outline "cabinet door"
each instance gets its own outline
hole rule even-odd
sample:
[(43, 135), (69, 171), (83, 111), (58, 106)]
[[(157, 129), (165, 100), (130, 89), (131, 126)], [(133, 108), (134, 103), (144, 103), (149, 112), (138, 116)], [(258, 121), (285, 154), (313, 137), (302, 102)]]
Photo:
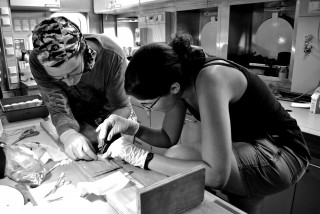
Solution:
[[(165, 114), (163, 112), (155, 111), (151, 111), (151, 127), (156, 128), (161, 128), (162, 126), (163, 119)], [(151, 148), (152, 153), (153, 152), (159, 154), (163, 154), (165, 153), (167, 149), (165, 148), (161, 148), (153, 146)]]
[(150, 112), (142, 108), (132, 104), (132, 107), (137, 117), (138, 122), (143, 125), (148, 126), (150, 126), (151, 123)]
[(303, 213), (312, 214), (319, 214), (320, 212), (320, 159), (315, 158), (314, 157), (309, 166), (309, 167), (303, 178), (299, 181), (296, 188), (294, 200), (292, 210), (292, 214), (299, 214)]
[(192, 115), (188, 114), (187, 114), (181, 136), (181, 144), (185, 146), (189, 146), (197, 149), (201, 148), (201, 123), (195, 119)]
[(295, 186), (293, 186), (288, 189), (279, 193), (267, 196), (265, 198), (262, 209), (262, 214), (290, 214), (293, 200)]
[(162, 123), (165, 115), (163, 112), (155, 111), (151, 111), (151, 127), (155, 128), (159, 128), (162, 127)]
[[(131, 101), (132, 107), (137, 117), (137, 121), (141, 124), (145, 126), (150, 126), (151, 122), (151, 120), (150, 111), (145, 110), (144, 108), (140, 106), (140, 105), (135, 99), (131, 98)], [(138, 147), (146, 150), (151, 151), (151, 146), (143, 141), (137, 138), (134, 140), (134, 144)]]

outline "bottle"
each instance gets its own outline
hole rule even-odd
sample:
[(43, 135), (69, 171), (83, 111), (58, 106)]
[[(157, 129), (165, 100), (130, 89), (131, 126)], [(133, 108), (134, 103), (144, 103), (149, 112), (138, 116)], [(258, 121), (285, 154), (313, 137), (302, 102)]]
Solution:
[(279, 78), (284, 79), (288, 77), (288, 67), (286, 66), (279, 66), (278, 72), (278, 76)]

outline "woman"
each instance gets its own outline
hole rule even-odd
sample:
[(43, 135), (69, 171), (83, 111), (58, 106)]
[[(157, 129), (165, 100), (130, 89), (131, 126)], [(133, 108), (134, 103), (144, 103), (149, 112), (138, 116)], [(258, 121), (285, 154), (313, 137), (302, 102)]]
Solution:
[[(154, 43), (143, 46), (135, 53), (128, 66), (125, 77), (125, 89), (128, 94), (133, 96), (144, 106), (149, 109), (165, 112), (162, 129), (157, 130), (134, 123), (113, 115), (97, 128), (100, 140), (104, 139), (107, 130), (112, 127), (109, 133), (108, 138), (119, 132), (126, 134), (133, 135), (154, 146), (170, 148), (164, 156), (149, 153), (141, 149), (135, 147), (124, 139), (116, 142), (110, 146), (105, 156), (119, 157), (134, 165), (146, 168), (169, 175), (181, 172), (200, 164), (206, 167), (205, 183), (207, 187), (221, 190), (228, 195), (230, 202), (249, 213), (259, 213), (264, 196), (284, 190), (297, 182), (302, 176), (307, 168), (310, 157), (309, 152), (297, 123), (283, 108), (259, 77), (251, 73), (243, 67), (230, 61), (209, 56), (204, 53), (201, 49), (190, 46), (190, 38), (185, 35), (177, 35), (169, 45), (161, 43)], [(187, 109), (201, 122), (201, 142), (199, 150), (191, 151), (187, 147), (175, 146), (179, 140)]]

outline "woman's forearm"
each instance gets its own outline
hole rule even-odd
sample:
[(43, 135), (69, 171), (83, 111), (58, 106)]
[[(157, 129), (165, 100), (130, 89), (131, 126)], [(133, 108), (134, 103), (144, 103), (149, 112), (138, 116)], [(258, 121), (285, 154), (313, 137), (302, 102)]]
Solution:
[(159, 147), (162, 148), (168, 148), (172, 146), (173, 145), (166, 133), (161, 129), (157, 129), (145, 126), (140, 124), (139, 128), (135, 136), (145, 142), (153, 146)]
[(213, 168), (212, 168), (207, 164), (203, 161), (199, 160), (185, 160), (170, 158), (160, 155), (156, 154), (155, 153), (153, 158), (148, 165), (148, 168), (159, 173), (161, 173), (170, 176), (190, 170), (195, 167), (201, 165), (205, 167), (205, 185), (216, 189), (222, 189), (224, 186), (226, 182), (222, 180), (221, 179), (220, 173)]

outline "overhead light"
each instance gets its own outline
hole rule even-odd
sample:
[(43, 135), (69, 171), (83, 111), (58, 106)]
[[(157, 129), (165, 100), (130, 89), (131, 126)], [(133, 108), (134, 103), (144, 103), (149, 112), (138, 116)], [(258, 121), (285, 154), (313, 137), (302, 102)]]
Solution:
[[(112, 0), (110, 4), (116, 5), (120, 5), (120, 7), (138, 6), (138, 5), (152, 2), (156, 2), (156, 0)], [(114, 8), (113, 6), (112, 8)]]
[(121, 8), (135, 7), (144, 4), (146, 4), (154, 2), (159, 2), (170, 1), (168, 0), (103, 0), (99, 1), (94, 1), (94, 12), (97, 13), (106, 13), (106, 12)]

